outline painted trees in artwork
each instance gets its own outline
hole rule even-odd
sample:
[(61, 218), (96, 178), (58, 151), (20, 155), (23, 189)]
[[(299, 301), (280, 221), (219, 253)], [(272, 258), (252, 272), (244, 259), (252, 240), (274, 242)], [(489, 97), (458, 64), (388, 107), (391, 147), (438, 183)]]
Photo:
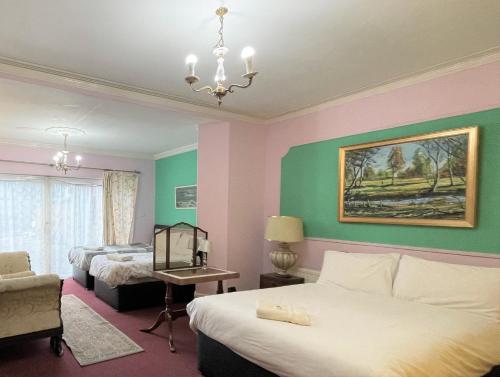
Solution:
[(397, 176), (397, 173), (403, 169), (405, 165), (405, 162), (402, 149), (400, 146), (394, 146), (391, 150), (387, 159), (387, 163), (388, 167), (391, 172), (392, 183), (390, 184), (394, 185), (395, 181), (395, 177)]
[(379, 148), (371, 148), (367, 149), (361, 150), (347, 153), (345, 162), (346, 170), (346, 193), (350, 193), (351, 189), (361, 187), (363, 180), (367, 177), (367, 169), (371, 169), (371, 170), (368, 170), (368, 175), (374, 170), (371, 167), (371, 165), (374, 161), (374, 156), (378, 153)]

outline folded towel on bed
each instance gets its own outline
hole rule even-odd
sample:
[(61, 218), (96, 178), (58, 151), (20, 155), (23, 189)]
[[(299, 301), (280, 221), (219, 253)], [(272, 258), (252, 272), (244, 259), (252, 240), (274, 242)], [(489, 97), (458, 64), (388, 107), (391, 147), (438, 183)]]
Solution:
[(257, 303), (257, 307), (256, 312), (258, 318), (279, 321), (288, 322), (304, 326), (311, 326), (311, 319), (308, 313), (303, 309), (294, 308), (289, 306), (284, 306), (275, 304), (267, 303)]
[(133, 256), (132, 255), (122, 254), (107, 254), (106, 257), (110, 260), (120, 262), (131, 261), (133, 260)]
[(84, 250), (97, 251), (103, 251), (104, 249), (104, 247), (100, 246), (87, 246), (83, 247)]

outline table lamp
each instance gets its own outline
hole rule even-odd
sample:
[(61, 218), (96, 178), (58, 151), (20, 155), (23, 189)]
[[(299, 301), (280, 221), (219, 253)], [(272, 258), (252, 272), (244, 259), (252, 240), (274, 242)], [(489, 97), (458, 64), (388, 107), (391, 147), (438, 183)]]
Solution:
[(294, 251), (290, 250), (289, 243), (295, 242), (299, 242), (303, 240), (303, 223), (301, 218), (289, 216), (272, 216), (268, 218), (266, 227), (265, 238), (269, 241), (275, 241), (279, 242), (278, 249), (270, 252), (270, 258), (272, 263), (276, 268), (278, 274), (284, 276), (288, 276), (287, 271), (296, 263), (298, 256)]

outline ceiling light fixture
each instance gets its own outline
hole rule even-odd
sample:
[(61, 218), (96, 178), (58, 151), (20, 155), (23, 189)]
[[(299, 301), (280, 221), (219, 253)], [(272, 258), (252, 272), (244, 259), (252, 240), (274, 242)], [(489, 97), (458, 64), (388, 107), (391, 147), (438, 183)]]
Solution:
[(81, 166), (82, 157), (79, 155), (75, 155), (75, 165), (69, 165), (69, 156), (70, 152), (67, 145), (67, 142), (69, 135), (81, 135), (86, 133), (82, 130), (73, 128), (57, 127), (53, 127), (46, 130), (47, 132), (60, 135), (64, 137), (63, 150), (57, 152), (53, 157), (54, 165), (56, 170), (62, 172), (66, 175), (70, 171), (74, 170), (78, 170)]
[(216, 10), (216, 14), (219, 18), (220, 25), (218, 33), (219, 38), (214, 48), (213, 53), (217, 59), (217, 67), (214, 79), (217, 87), (213, 88), (208, 85), (197, 89), (192, 85), (196, 83), (201, 79), (195, 73), (195, 67), (198, 60), (195, 55), (188, 55), (186, 59), (186, 64), (188, 68), (188, 76), (185, 77), (185, 81), (189, 84), (192, 90), (196, 92), (206, 91), (211, 95), (217, 98), (219, 107), (222, 103), (223, 99), (227, 93), (233, 93), (235, 88), (247, 88), (252, 84), (253, 78), (259, 73), (253, 70), (253, 57), (256, 51), (251, 47), (245, 47), (242, 51), (241, 56), (245, 63), (246, 73), (241, 76), (249, 81), (245, 84), (231, 84), (226, 88), (224, 84), (226, 77), (224, 66), (224, 58), (229, 50), (224, 44), (224, 16), (229, 12), (227, 7), (221, 7)]

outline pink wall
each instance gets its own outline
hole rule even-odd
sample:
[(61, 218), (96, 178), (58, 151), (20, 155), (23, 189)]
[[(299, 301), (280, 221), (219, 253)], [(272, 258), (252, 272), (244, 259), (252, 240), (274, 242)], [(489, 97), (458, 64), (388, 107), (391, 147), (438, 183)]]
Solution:
[[(255, 288), (258, 284), (259, 275), (262, 267), (262, 253), (260, 248), (263, 234), (264, 172), (266, 126), (245, 123), (234, 122), (230, 123), (214, 123), (199, 126), (198, 148), (198, 225), (208, 231), (213, 244), (213, 252), (208, 256), (210, 265), (240, 272), (241, 278), (225, 284), (229, 286), (235, 285), (239, 289)], [(198, 291), (206, 292), (214, 286), (197, 287)]]
[(230, 126), (230, 174), (229, 187), (228, 262), (228, 268), (239, 271), (241, 276), (237, 284), (237, 288), (246, 289), (258, 287), (262, 264), (262, 256), (260, 248), (264, 232), (264, 225), (262, 221), (264, 214), (264, 200), (265, 176), (264, 172), (265, 158), (265, 143), (267, 132), (266, 126), (237, 122), (232, 122)]
[(227, 267), (228, 236), (227, 231), (228, 226), (229, 186), (229, 123), (212, 123), (199, 126), (198, 145), (198, 197), (197, 220), (198, 226), (207, 231), (213, 247), (213, 252), (208, 256), (208, 261), (211, 266)]
[[(136, 170), (141, 172), (139, 183), (135, 222), (134, 237), (134, 242), (151, 242), (154, 223), (154, 162), (150, 160), (136, 159), (89, 154), (87, 153), (82, 153), (83, 159), (83, 166), (95, 167), (106, 169)], [(49, 149), (8, 145), (0, 145), (0, 160), (9, 160), (47, 163), (52, 161), (52, 157), (56, 151)], [(57, 176), (61, 175), (53, 167), (3, 162), (0, 162), (0, 173), (15, 174), (27, 174)], [(88, 178), (102, 178), (103, 173), (99, 171), (82, 169), (71, 173), (71, 177)]]
[[(398, 89), (330, 107), (310, 114), (272, 124), (269, 130), (267, 141), (265, 171), (265, 187), (264, 212), (266, 217), (279, 213), (280, 197), (280, 181), (281, 159), (292, 146), (393, 127), (456, 115), (479, 111), (500, 106), (500, 62), (495, 62)], [(304, 267), (318, 269), (321, 265), (323, 252), (326, 248), (350, 251), (367, 249), (361, 245), (331, 240), (314, 240), (310, 239), (295, 247), (300, 250), (299, 264)], [(270, 271), (271, 267), (267, 257), (270, 245), (264, 241), (263, 271)], [(377, 250), (402, 252), (398, 248), (381, 246)], [(478, 264), (493, 263), (491, 259), (479, 259)]]

